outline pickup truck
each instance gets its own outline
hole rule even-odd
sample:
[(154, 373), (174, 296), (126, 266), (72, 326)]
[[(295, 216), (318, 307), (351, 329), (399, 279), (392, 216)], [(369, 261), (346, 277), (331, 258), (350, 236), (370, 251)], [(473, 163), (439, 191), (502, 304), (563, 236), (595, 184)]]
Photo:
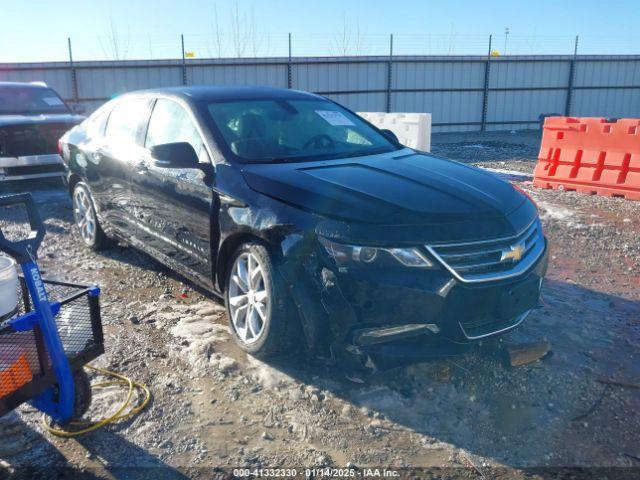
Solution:
[(72, 108), (52, 89), (41, 83), (0, 82), (0, 181), (15, 180), (23, 180), (48, 177), (59, 177), (65, 172), (58, 150), (58, 139), (68, 130), (82, 121), (84, 117), (78, 114), (82, 112), (80, 105)]

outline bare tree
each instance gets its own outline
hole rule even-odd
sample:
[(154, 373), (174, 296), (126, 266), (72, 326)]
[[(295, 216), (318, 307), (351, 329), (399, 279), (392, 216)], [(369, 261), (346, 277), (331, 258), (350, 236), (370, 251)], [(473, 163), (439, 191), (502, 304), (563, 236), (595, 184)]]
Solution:
[(256, 22), (255, 14), (252, 5), (249, 20), (249, 38), (251, 45), (251, 53), (254, 57), (258, 57), (261, 55), (268, 55), (269, 51), (269, 36), (263, 32), (259, 31)]
[(213, 20), (211, 23), (211, 28), (213, 35), (212, 39), (215, 53), (214, 55), (211, 48), (207, 47), (210, 58), (211, 57), (215, 56), (219, 58), (223, 56), (223, 44), (222, 35), (219, 24), (219, 18), (217, 8), (217, 6), (214, 2), (213, 9)]
[(240, 14), (238, 2), (236, 0), (235, 7), (231, 12), (230, 24), (231, 26), (231, 36), (233, 52), (236, 57), (243, 57), (247, 48), (248, 40), (248, 31), (246, 19), (246, 15), (242, 15)]
[(122, 37), (121, 36), (112, 18), (110, 17), (109, 26), (105, 32), (104, 40), (99, 36), (99, 40), (102, 50), (106, 57), (116, 60), (122, 60), (126, 58), (129, 50), (130, 40), (129, 29), (127, 28), (126, 36)]
[[(243, 57), (247, 55), (251, 55), (255, 57), (262, 55), (267, 55), (270, 48), (270, 40), (269, 35), (259, 29), (255, 17), (254, 9), (252, 6), (248, 14), (241, 10), (237, 1), (229, 12), (229, 31), (225, 32), (221, 27), (219, 21), (219, 16), (216, 4), (213, 7), (213, 18), (210, 26), (212, 33), (211, 39), (207, 48), (210, 56), (215, 52), (217, 57), (222, 57), (227, 49), (236, 57)], [(226, 37), (228, 42), (223, 42)]]
[(455, 35), (453, 23), (451, 23), (450, 26), (450, 30), (448, 40), (448, 50), (447, 54), (449, 55), (453, 54), (455, 48), (454, 44), (455, 40)]
[(341, 56), (354, 55), (361, 55), (364, 50), (364, 45), (363, 36), (361, 33), (358, 20), (355, 21), (355, 28), (351, 27), (354, 22), (347, 21), (346, 14), (343, 13), (343, 24), (341, 29), (333, 35), (330, 48), (333, 54)]

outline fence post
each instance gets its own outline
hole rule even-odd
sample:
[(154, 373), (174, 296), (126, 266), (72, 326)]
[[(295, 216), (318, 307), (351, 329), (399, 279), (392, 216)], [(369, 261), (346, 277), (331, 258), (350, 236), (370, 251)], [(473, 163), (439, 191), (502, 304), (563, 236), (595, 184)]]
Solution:
[(387, 73), (387, 81), (386, 104), (386, 111), (388, 114), (391, 110), (391, 99), (392, 83), (393, 61), (393, 34), (390, 34), (389, 55)]
[(486, 131), (486, 124), (488, 105), (489, 84), (490, 76), (490, 67), (492, 47), (492, 34), (489, 37), (489, 44), (487, 58), (485, 64), (484, 84), (483, 93), (482, 105), (481, 128), (482, 132)]
[(565, 108), (565, 116), (570, 116), (571, 112), (573, 92), (573, 86), (575, 74), (575, 66), (578, 48), (579, 36), (576, 36), (575, 39), (574, 49), (574, 53), (572, 58), (570, 62), (569, 75), (567, 88), (567, 92)]
[(292, 88), (292, 37), (291, 33), (288, 33), (288, 52), (287, 75), (287, 88), (290, 89)]
[(187, 85), (187, 77), (186, 62), (185, 51), (184, 40), (184, 36), (185, 35), (181, 34), (181, 41), (182, 63), (182, 83), (183, 85)]
[(75, 104), (77, 104), (79, 100), (77, 73), (74, 64), (72, 50), (72, 46), (70, 37), (68, 37), (68, 47), (69, 61), (69, 65), (71, 76), (72, 97)]

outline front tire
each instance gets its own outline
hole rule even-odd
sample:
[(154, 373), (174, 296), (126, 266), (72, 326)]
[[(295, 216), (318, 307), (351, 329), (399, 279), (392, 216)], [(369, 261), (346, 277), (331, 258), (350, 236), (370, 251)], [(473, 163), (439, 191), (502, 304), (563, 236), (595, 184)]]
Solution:
[(245, 351), (259, 358), (274, 357), (291, 351), (295, 313), (283, 279), (278, 273), (270, 255), (265, 247), (256, 243), (248, 243), (240, 246), (233, 255), (227, 273), (225, 297), (230, 329), (237, 344)]
[(81, 239), (86, 246), (96, 251), (102, 250), (108, 246), (109, 240), (102, 228), (98, 220), (94, 206), (93, 200), (88, 186), (82, 182), (78, 182), (73, 189), (72, 197), (74, 218)]

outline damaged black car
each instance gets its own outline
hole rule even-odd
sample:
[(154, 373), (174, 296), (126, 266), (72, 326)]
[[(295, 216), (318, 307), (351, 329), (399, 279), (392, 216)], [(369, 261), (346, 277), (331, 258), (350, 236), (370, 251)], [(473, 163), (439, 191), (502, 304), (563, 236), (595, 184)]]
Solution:
[(547, 266), (547, 245), (535, 205), (524, 193), (490, 172), (400, 146), (392, 132), (378, 130), (354, 113), (323, 96), (297, 91), (256, 87), (183, 87), (134, 92), (110, 101), (62, 138), (61, 146), (79, 234), (88, 247), (100, 250), (115, 239), (137, 247), (225, 300), (231, 332), (241, 348), (258, 357), (278, 355), (303, 347), (325, 357), (351, 356), (364, 364), (380, 358), (427, 357), (459, 353), (472, 343), (510, 331), (522, 323), (530, 311), (538, 306), (541, 285)]

